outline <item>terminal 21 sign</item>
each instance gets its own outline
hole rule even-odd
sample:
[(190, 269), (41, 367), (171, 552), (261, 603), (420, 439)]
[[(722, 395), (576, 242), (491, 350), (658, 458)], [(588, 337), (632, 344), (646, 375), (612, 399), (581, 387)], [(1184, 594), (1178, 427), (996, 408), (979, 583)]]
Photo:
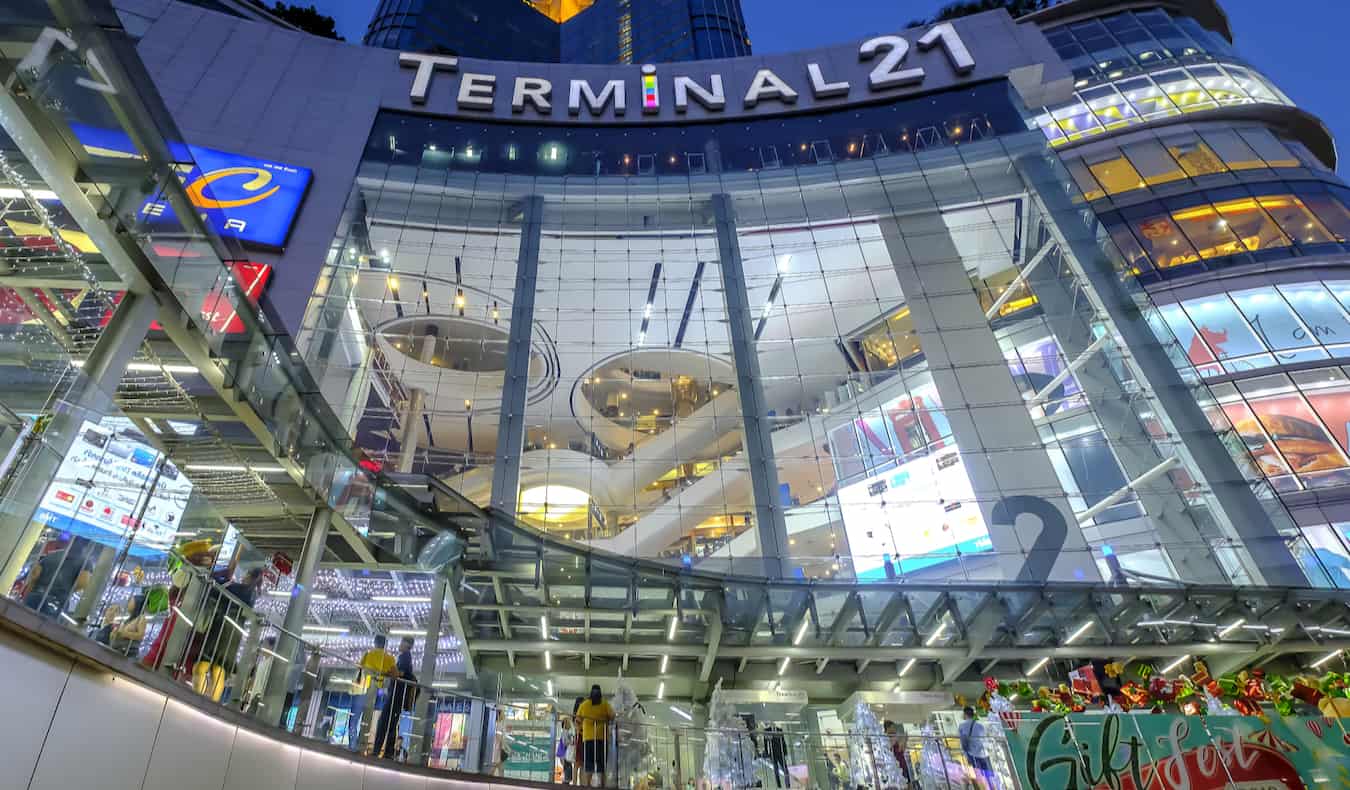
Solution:
[(387, 96), (385, 103), (433, 114), (493, 116), (502, 120), (544, 120), (562, 124), (682, 122), (809, 111), (894, 98), (908, 93), (927, 92), (1006, 77), (1020, 71), (1038, 84), (1059, 61), (1034, 25), (1018, 25), (1001, 9), (900, 34), (877, 36), (855, 45), (783, 55), (682, 63), (613, 66), (500, 62), (412, 52), (399, 53), (399, 65), (408, 73), (405, 95)]

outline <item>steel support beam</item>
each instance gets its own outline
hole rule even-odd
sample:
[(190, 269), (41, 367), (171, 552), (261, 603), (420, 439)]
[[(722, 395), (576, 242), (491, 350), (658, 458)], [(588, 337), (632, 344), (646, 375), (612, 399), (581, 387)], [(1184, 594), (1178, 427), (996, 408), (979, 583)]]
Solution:
[(750, 471), (759, 548), (765, 574), (770, 578), (786, 578), (791, 564), (784, 512), (780, 504), (779, 484), (771, 434), (773, 427), (769, 420), (755, 339), (755, 316), (750, 309), (732, 198), (727, 193), (712, 195), (712, 205), (719, 255), (719, 265), (728, 319), (728, 328), (742, 413), (745, 453)]
[(512, 295), (508, 346), (500, 407), (491, 499), (493, 507), (512, 517), (517, 515), (519, 479), (526, 423), (526, 407), (537, 279), (545, 199), (540, 195), (530, 195), (522, 200), (523, 215), (514, 289)]
[(274, 667), (268, 676), (263, 699), (255, 715), (259, 720), (276, 727), (281, 720), (285, 696), (287, 692), (291, 666), (297, 663), (303, 664), (305, 660), (301, 638), (313, 592), (313, 584), (325, 552), (328, 533), (333, 520), (333, 510), (322, 506), (313, 513), (307, 530), (304, 545), (294, 571), (294, 583), (279, 639), (274, 652), (282, 658), (272, 660), (286, 662)]

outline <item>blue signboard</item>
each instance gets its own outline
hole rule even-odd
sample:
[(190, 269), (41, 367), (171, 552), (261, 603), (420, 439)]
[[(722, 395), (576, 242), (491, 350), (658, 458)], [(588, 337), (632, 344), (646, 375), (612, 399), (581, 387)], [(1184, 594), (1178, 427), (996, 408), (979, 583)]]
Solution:
[[(190, 201), (199, 211), (201, 218), (220, 236), (274, 248), (283, 246), (312, 179), (310, 169), (187, 144), (169, 143), (170, 154), (179, 162), (174, 166)], [(140, 157), (129, 138), (120, 131), (71, 124), (75, 134), (92, 155), (118, 158)], [(172, 206), (160, 196), (154, 196), (140, 206), (138, 218), (149, 227), (173, 228), (178, 225)]]

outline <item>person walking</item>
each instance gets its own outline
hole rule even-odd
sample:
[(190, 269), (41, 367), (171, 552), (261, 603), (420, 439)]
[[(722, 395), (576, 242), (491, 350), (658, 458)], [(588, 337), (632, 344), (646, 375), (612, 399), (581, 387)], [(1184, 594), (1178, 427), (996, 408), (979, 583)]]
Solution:
[(373, 753), (376, 757), (393, 760), (397, 757), (395, 745), (398, 735), (399, 725), (403, 712), (415, 702), (417, 678), (413, 672), (411, 652), (414, 642), (413, 637), (404, 637), (400, 643), (399, 653), (396, 660), (396, 673), (378, 726)]
[(608, 701), (604, 700), (601, 688), (597, 683), (591, 687), (589, 697), (582, 702), (577, 711), (582, 735), (582, 768), (580, 774), (581, 787), (592, 787), (592, 776), (598, 772), (600, 778), (600, 786), (605, 788), (606, 746), (606, 739), (609, 722), (615, 718), (615, 714)]
[(977, 720), (974, 709), (967, 705), (963, 710), (964, 718), (958, 728), (960, 745), (981, 786), (987, 788), (992, 788), (992, 769), (988, 756), (983, 725)]

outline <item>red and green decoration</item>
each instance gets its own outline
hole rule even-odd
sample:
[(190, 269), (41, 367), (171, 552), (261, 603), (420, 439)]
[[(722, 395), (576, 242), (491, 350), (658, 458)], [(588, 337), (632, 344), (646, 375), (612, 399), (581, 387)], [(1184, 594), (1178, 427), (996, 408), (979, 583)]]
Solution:
[[(988, 676), (984, 681), (985, 691), (974, 704), (983, 716), (991, 712), (1002, 715), (1029, 704), (1030, 712), (1060, 714), (1080, 713), (1090, 709), (1105, 709), (1115, 713), (1147, 708), (1154, 713), (1179, 712), (1186, 715), (1233, 714), (1268, 719), (1268, 709), (1283, 717), (1312, 709), (1329, 718), (1350, 718), (1350, 672), (1329, 672), (1317, 677), (1304, 675), (1289, 677), (1254, 669), (1212, 677), (1203, 661), (1194, 661), (1192, 674), (1167, 678), (1146, 663), (1133, 667), (1133, 678), (1120, 682), (1118, 691), (1104, 694), (1090, 666), (1071, 673), (1071, 683), (1035, 688), (1026, 680), (1000, 681)], [(1116, 680), (1125, 676), (1125, 667), (1118, 662), (1105, 665), (1106, 676)], [(957, 705), (966, 705), (965, 697), (957, 696)]]

